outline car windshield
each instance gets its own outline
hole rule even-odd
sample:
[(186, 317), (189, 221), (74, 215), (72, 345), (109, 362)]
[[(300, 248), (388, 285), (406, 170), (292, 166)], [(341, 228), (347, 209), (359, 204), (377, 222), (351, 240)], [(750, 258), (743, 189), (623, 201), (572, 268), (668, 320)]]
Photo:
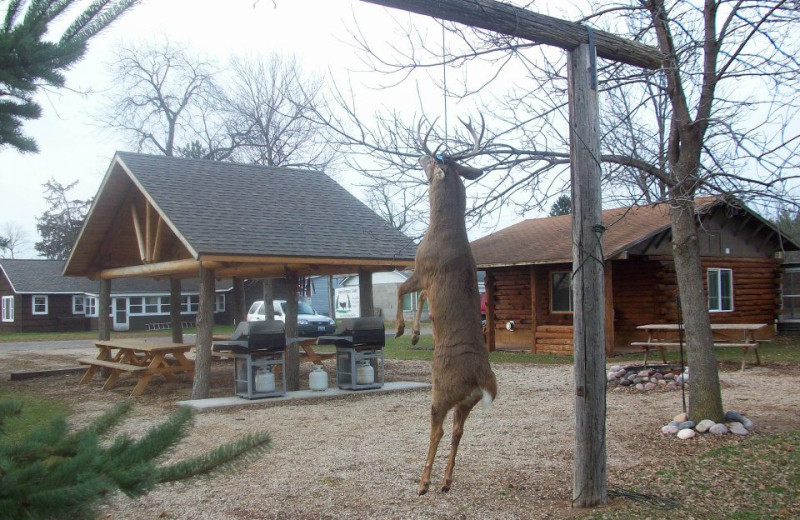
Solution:
[[(315, 314), (314, 310), (308, 305), (302, 302), (298, 302), (298, 314), (306, 314), (311, 315)], [(285, 315), (286, 312), (286, 302), (281, 302), (281, 306)]]

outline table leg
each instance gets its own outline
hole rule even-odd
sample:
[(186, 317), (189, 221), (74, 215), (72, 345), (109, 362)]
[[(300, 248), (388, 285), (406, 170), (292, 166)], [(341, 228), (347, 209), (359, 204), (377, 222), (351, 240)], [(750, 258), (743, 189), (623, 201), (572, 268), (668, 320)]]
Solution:
[[(101, 368), (95, 365), (90, 365), (79, 382), (79, 384), (85, 384), (89, 382), (92, 378), (94, 374)], [(96, 358), (98, 360), (106, 360), (110, 358), (110, 348), (104, 346), (100, 348), (100, 350)]]

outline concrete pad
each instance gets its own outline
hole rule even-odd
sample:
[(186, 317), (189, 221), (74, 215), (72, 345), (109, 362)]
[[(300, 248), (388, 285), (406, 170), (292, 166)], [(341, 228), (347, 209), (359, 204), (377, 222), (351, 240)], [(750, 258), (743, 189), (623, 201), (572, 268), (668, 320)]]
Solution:
[(187, 406), (202, 411), (223, 408), (259, 405), (285, 404), (297, 401), (342, 398), (372, 394), (381, 394), (402, 391), (425, 389), (431, 387), (429, 383), (411, 382), (386, 382), (382, 388), (362, 390), (343, 390), (336, 387), (330, 387), (324, 391), (305, 390), (289, 392), (284, 396), (255, 399), (247, 399), (236, 396), (182, 401), (177, 402), (178, 406)]

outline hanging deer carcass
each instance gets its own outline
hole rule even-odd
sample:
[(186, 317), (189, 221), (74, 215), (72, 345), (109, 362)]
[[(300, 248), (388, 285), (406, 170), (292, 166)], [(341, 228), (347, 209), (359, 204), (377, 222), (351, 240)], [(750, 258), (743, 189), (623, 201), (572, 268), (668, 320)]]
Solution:
[[(497, 382), (488, 362), (488, 353), (482, 333), (479, 295), (475, 262), (471, 252), (465, 224), (466, 192), (460, 177), (472, 180), (482, 175), (483, 171), (456, 162), (477, 154), (480, 138), (469, 123), (465, 123), (474, 141), (474, 151), (465, 154), (438, 156), (426, 146), (429, 131), (424, 140), (419, 135), (420, 145), (426, 154), (418, 161), (426, 173), (429, 186), (430, 223), (416, 253), (414, 274), (399, 287), (396, 323), (396, 337), (403, 335), (405, 325), (402, 312), (402, 299), (405, 294), (420, 290), (428, 301), (434, 336), (434, 358), (432, 364), (432, 394), (430, 446), (420, 480), (418, 492), (421, 496), (429, 490), (433, 462), (443, 433), (443, 422), (450, 410), (454, 408), (451, 447), (441, 487), (442, 492), (448, 492), (452, 483), (454, 464), (465, 421), (473, 407), (481, 400), (487, 408), (497, 395)], [(419, 312), (415, 318), (412, 343), (419, 338)]]

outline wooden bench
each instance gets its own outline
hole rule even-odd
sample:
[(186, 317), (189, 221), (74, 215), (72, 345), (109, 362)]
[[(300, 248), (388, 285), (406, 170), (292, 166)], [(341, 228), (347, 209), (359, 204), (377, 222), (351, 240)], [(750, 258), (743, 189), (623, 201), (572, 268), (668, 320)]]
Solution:
[(116, 370), (134, 372), (148, 370), (148, 366), (141, 366), (130, 364), (111, 361), (92, 359), (78, 359), (79, 364), (89, 365)]
[[(645, 341), (641, 342), (632, 342), (631, 346), (643, 349), (645, 352), (643, 363), (646, 367), (649, 350), (654, 347), (659, 349), (663, 363), (667, 363), (665, 349), (673, 350), (681, 347), (681, 343), (677, 342), (666, 342), (658, 341), (648, 342)], [(761, 364), (758, 348), (760, 342), (765, 342), (769, 340), (759, 340), (755, 342), (722, 342), (718, 341), (713, 344), (714, 348), (733, 347), (743, 348), (743, 354), (741, 370), (744, 370), (746, 363), (746, 356), (749, 349), (752, 349), (755, 355), (757, 365)], [(686, 344), (683, 342), (684, 348), (686, 348)]]

